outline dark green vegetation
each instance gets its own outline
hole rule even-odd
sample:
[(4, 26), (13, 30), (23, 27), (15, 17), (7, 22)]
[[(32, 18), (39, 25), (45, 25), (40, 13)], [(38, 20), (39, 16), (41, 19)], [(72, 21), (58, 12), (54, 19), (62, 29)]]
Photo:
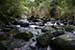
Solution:
[(17, 33), (19, 34), (15, 35), (15, 38), (19, 39), (23, 39), (23, 40), (27, 41), (32, 37), (32, 33), (28, 32), (29, 33), (23, 32), (25, 33)]
[(65, 26), (65, 30), (69, 32), (71, 32), (75, 30), (75, 26)]
[(0, 41), (8, 39), (9, 35), (7, 33), (3, 32), (1, 33), (0, 34)]
[[(66, 35), (66, 33), (64, 32), (64, 30), (61, 31), (61, 30), (57, 30), (54, 32), (53, 33), (47, 33), (47, 34), (45, 34), (37, 38), (37, 45), (38, 47), (46, 48), (50, 44), (51, 47), (53, 50), (75, 50), (75, 39), (73, 39), (74, 37), (73, 35), (72, 38), (71, 38), (71, 36), (67, 37), (68, 36), (68, 34)], [(65, 28), (65, 29), (67, 32), (72, 32), (74, 30), (74, 26), (65, 26), (64, 28)], [(73, 39), (73, 40), (67, 40), (67, 39)], [(66, 27), (68, 30), (66, 30)], [(55, 37), (55, 39), (52, 38)], [(49, 32), (51, 32), (50, 30)], [(65, 37), (67, 37), (66, 39)], [(55, 29), (54, 29), (55, 30)], [(48, 31), (47, 31), (48, 32)], [(66, 36), (65, 35), (66, 35)], [(61, 36), (61, 37), (60, 37)]]
[(37, 46), (40, 47), (47, 47), (49, 43), (50, 43), (53, 36), (51, 33), (46, 33), (48, 34), (45, 34), (37, 38)]
[[(32, 16), (32, 15), (37, 18), (38, 17), (43, 17), (42, 19), (45, 24), (49, 19), (50, 21), (50, 18), (55, 18), (56, 20), (59, 19), (63, 21), (63, 22), (68, 22), (67, 23), (64, 24), (66, 25), (68, 23), (68, 24), (72, 24), (75, 25), (75, 0), (36, 0), (33, 2), (32, 2), (28, 0), (0, 0), (0, 28), (5, 32), (0, 32), (0, 41), (10, 39), (10, 37), (12, 37), (11, 39), (15, 37), (17, 39), (21, 39), (27, 41), (32, 37), (32, 34), (30, 32), (26, 33), (26, 32), (21, 33), (17, 33), (16, 31), (11, 28), (12, 29), (6, 28), (6, 25), (10, 25), (8, 24), (12, 22), (10, 21), (17, 19), (23, 15)], [(67, 49), (70, 50), (68, 49), (72, 50), (73, 47), (74, 50), (75, 50), (74, 48), (75, 44), (75, 40), (69, 41), (67, 41), (61, 38), (57, 38), (53, 40), (52, 39), (53, 35), (52, 33), (49, 33), (45, 34), (37, 38), (37, 46), (40, 47), (47, 47), (49, 43), (50, 44), (51, 42), (52, 47), (58, 50), (58, 48), (61, 50), (61, 49), (65, 50), (63, 49)], [(69, 26), (64, 26), (64, 30), (66, 30), (68, 32), (73, 32), (75, 30), (75, 26)], [(61, 33), (63, 36), (63, 32), (62, 31), (58, 32), (60, 31), (56, 31), (55, 33), (54, 31), (54, 36), (58, 36), (56, 35)], [(0, 50), (6, 48), (1, 45), (3, 44), (0, 44)], [(35, 19), (32, 20), (35, 21)], [(44, 32), (46, 31), (44, 30), (43, 30)], [(71, 46), (72, 48), (70, 48)], [(74, 44), (71, 44), (72, 43)]]
[(2, 49), (3, 50), (7, 50), (7, 49), (0, 41), (0, 50)]
[(51, 47), (55, 50), (75, 50), (75, 40), (70, 41), (66, 41), (66, 40), (60, 38), (56, 38), (56, 39), (52, 41), (50, 45), (51, 45)]
[[(5, 1), (1, 0), (0, 3), (0, 21), (7, 23), (5, 22), (8, 22), (10, 20), (10, 16), (11, 17), (15, 18), (13, 17), (19, 17), (24, 14), (30, 16), (32, 15), (41, 17), (44, 16), (42, 17), (47, 17), (60, 18), (64, 18), (64, 19), (68, 17), (68, 19), (75, 19), (74, 14), (75, 16), (75, 11), (74, 13), (75, 9), (75, 1), (73, 0), (37, 0), (39, 1), (35, 0), (36, 1), (32, 2), (25, 0), (12, 0), (14, 1), (8, 0), (3, 0)], [(6, 20), (3, 20), (4, 19)], [(0, 23), (1, 23), (2, 22), (0, 22)]]

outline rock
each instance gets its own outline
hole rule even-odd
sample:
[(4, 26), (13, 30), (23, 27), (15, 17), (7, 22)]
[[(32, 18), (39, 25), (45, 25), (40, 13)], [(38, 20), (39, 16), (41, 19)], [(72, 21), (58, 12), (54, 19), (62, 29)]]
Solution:
[(72, 34), (68, 32), (64, 32), (66, 33), (59, 36), (55, 37), (55, 40), (54, 38), (50, 44), (51, 46), (54, 50), (75, 50), (75, 35)]
[(25, 23), (21, 22), (20, 25), (22, 27), (28, 27), (29, 25), (29, 23)]
[(36, 41), (34, 42), (31, 44), (30, 43), (30, 48), (34, 49), (36, 46)]
[(9, 45), (8, 46), (8, 50), (11, 50), (16, 48), (20, 48), (26, 44), (26, 42), (25, 41), (20, 39), (16, 39), (16, 40), (11, 41)]
[(8, 37), (9, 37), (7, 33), (3, 32), (0, 32), (0, 41), (8, 39)]
[(3, 28), (2, 31), (7, 32), (11, 31), (13, 29), (9, 28)]
[(26, 19), (20, 19), (19, 22), (28, 23), (30, 22)]
[(53, 26), (53, 23), (51, 22), (47, 22), (45, 25)]
[(32, 37), (32, 33), (28, 32), (29, 33), (24, 32), (23, 33), (19, 33), (16, 35), (15, 36), (16, 39), (22, 39), (26, 41), (27, 41)]
[(7, 46), (6, 48), (0, 41), (0, 50), (7, 50)]
[(47, 32), (49, 30), (46, 29), (42, 29), (42, 32)]
[(63, 39), (59, 38), (56, 38), (56, 39), (52, 41), (50, 45), (51, 45), (52, 49), (57, 50), (75, 50), (75, 40), (71, 41), (67, 41)]
[(38, 37), (37, 40), (37, 44), (35, 44), (39, 47), (43, 47), (43, 48), (48, 46), (49, 42), (50, 43), (53, 36), (51, 33), (48, 33), (44, 34)]
[(34, 28), (38, 27), (36, 28), (41, 28), (37, 25), (29, 25), (29, 27), (34, 29)]
[(65, 26), (65, 30), (68, 32), (71, 32), (75, 30), (75, 27), (71, 26)]
[(21, 50), (19, 48), (15, 48), (12, 50)]
[(64, 25), (67, 25), (67, 22), (64, 22)]
[(55, 37), (65, 34), (65, 32), (63, 31), (57, 31), (52, 33), (54, 37)]
[(19, 25), (21, 23), (17, 21), (15, 21), (10, 22), (14, 25)]

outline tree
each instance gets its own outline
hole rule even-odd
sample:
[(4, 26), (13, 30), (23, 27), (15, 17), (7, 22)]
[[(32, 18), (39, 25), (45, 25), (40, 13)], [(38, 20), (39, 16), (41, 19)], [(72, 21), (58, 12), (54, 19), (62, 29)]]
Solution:
[[(58, 6), (57, 8), (59, 12), (60, 9), (60, 12), (59, 13), (61, 17), (60, 18), (66, 17), (63, 19), (67, 18), (71, 19), (74, 18), (71, 16), (75, 16), (74, 14), (75, 14), (74, 10), (75, 6), (75, 1), (73, 0), (57, 0)], [(68, 16), (70, 17), (67, 17)], [(72, 18), (71, 18), (71, 17), (72, 17)]]
[(50, 4), (51, 10), (50, 11), (50, 15), (51, 17), (55, 17), (56, 15), (56, 14), (57, 2), (56, 0), (52, 0)]
[(9, 21), (10, 17), (12, 17), (21, 16), (23, 12), (23, 0), (11, 0), (13, 1), (9, 0), (3, 0), (5, 1), (1, 0), (0, 3), (0, 17), (1, 21), (6, 23), (7, 22)]

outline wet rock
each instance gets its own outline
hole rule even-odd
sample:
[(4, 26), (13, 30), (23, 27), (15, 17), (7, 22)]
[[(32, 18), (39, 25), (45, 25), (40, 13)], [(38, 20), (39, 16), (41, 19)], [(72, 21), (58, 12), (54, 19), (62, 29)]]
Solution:
[(65, 34), (60, 35), (56, 37), (54, 37), (56, 38), (52, 40), (51, 44), (50, 44), (53, 49), (56, 50), (75, 50), (75, 35), (69, 32), (65, 32)]
[(75, 27), (73, 26), (66, 26), (65, 29), (67, 32), (71, 32), (75, 30)]
[(9, 37), (7, 33), (3, 32), (0, 32), (0, 41), (8, 39), (8, 37)]
[(75, 40), (69, 41), (59, 38), (57, 38), (51, 42), (50, 46), (55, 50), (75, 50)]
[(29, 33), (24, 32), (23, 33), (19, 33), (16, 35), (15, 36), (16, 39), (22, 39), (26, 41), (27, 41), (32, 37), (32, 33), (28, 32)]
[(7, 50), (7, 46), (6, 48), (0, 41), (0, 50)]
[(13, 29), (10, 28), (3, 28), (2, 31), (7, 32), (8, 32)]
[(53, 36), (51, 33), (47, 33), (49, 34), (45, 34), (37, 38), (37, 44), (35, 44), (39, 47), (47, 47), (49, 43), (50, 43)]
[(55, 37), (65, 34), (65, 32), (63, 31), (57, 31), (52, 33), (54, 37)]
[(8, 50), (11, 50), (15, 48), (20, 48), (26, 44), (27, 43), (23, 40), (19, 39), (14, 39), (16, 40), (11, 41), (9, 45), (8, 43)]
[(36, 47), (36, 41), (32, 43), (32, 45), (31, 43), (29, 47), (33, 49), (37, 48)]
[(42, 32), (47, 32), (49, 30), (46, 29), (42, 29)]
[(25, 23), (21, 22), (20, 25), (22, 27), (28, 27), (29, 25), (29, 23)]
[(14, 25), (19, 25), (21, 23), (17, 21), (15, 21), (10, 22)]

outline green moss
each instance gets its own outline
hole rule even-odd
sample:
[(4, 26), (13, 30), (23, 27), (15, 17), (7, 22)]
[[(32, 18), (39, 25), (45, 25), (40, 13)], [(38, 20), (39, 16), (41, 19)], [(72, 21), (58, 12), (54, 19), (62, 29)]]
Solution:
[(70, 32), (74, 30), (75, 30), (75, 27), (73, 26), (66, 26), (64, 27), (66, 31)]
[(7, 33), (10, 35), (15, 36), (17, 33), (15, 29), (13, 29)]
[(32, 37), (32, 33), (28, 32), (29, 33), (23, 32), (25, 33), (18, 33), (15, 37), (15, 38), (22, 39), (26, 41), (27, 41)]
[(47, 45), (51, 42), (52, 34), (48, 33), (46, 34), (45, 34), (37, 38), (37, 46), (40, 47), (47, 47)]
[[(69, 49), (71, 50), (75, 50), (75, 46), (74, 48), (75, 44), (75, 40), (74, 42), (72, 41), (64, 41), (66, 40), (59, 38), (57, 38), (51, 42), (51, 47), (55, 50), (69, 50)], [(72, 44), (73, 44), (73, 45), (72, 46)]]
[(8, 37), (8, 34), (3, 34), (1, 35), (0, 36), (0, 41), (8, 39), (9, 35)]
[(1, 35), (0, 35), (0, 41), (8, 39), (6, 38), (8, 37)]
[(7, 49), (0, 41), (0, 50), (7, 50)]

